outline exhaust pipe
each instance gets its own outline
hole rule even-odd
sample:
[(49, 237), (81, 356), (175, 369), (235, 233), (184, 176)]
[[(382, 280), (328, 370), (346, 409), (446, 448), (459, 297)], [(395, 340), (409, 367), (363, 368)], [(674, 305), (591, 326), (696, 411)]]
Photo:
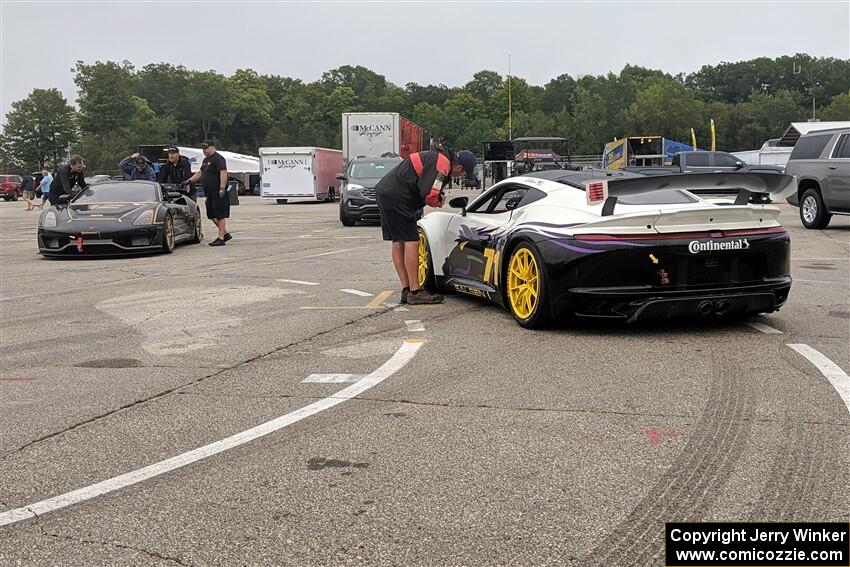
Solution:
[(698, 315), (703, 317), (708, 316), (714, 311), (714, 305), (709, 301), (702, 301), (698, 306), (696, 311)]
[(731, 308), (731, 303), (726, 300), (718, 301), (715, 307), (715, 315), (721, 316), (727, 313)]

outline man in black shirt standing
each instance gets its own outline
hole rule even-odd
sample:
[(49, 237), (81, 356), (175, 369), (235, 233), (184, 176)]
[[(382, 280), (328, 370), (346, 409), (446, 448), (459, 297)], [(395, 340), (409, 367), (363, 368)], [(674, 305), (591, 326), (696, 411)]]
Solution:
[(215, 149), (214, 142), (208, 140), (201, 143), (205, 158), (200, 170), (182, 183), (186, 185), (196, 182), (200, 177), (204, 191), (207, 217), (212, 220), (218, 229), (218, 237), (208, 244), (212, 246), (222, 246), (233, 237), (226, 230), (226, 219), (229, 218), (230, 206), (227, 191), (228, 174), (226, 167), (226, 161)]
[(59, 197), (64, 194), (72, 195), (72, 188), (77, 184), (82, 190), (87, 186), (83, 172), (85, 167), (82, 156), (77, 155), (72, 155), (68, 164), (59, 168), (50, 186), (49, 199), (51, 205), (56, 205), (59, 201)]

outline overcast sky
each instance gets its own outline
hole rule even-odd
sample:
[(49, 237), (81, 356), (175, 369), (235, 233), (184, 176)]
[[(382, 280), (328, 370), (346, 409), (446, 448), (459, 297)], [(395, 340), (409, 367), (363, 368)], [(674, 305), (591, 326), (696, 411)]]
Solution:
[(803, 52), (818, 56), (850, 58), (850, 2), (668, 2), (579, 3), (575, 2), (468, 2), (464, 3), (408, 2), (165, 2), (12, 2), (0, 0), (2, 55), (0, 59), (0, 116), (5, 117), (12, 101), (26, 97), (33, 88), (58, 87), (72, 103), (76, 95), (71, 69), (77, 61), (128, 60), (139, 67), (151, 62), (167, 61), (191, 68), (229, 74), (239, 68), (252, 68), (261, 73), (293, 76), (308, 82), (319, 78), (324, 71), (346, 64), (367, 66), (400, 86), (408, 82), (462, 85), (483, 68), (506, 74), (509, 52), (513, 73), (539, 85), (560, 74), (583, 75), (619, 71), (626, 63), (661, 69), (671, 73), (695, 71), (705, 64)]

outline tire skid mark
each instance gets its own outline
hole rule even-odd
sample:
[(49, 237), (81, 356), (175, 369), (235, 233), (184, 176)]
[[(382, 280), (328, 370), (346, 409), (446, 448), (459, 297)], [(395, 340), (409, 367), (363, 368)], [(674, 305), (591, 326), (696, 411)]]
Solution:
[(823, 504), (817, 506), (818, 498), (822, 497), (824, 488), (845, 486), (849, 483), (834, 482), (842, 477), (848, 477), (847, 466), (840, 458), (843, 453), (841, 446), (841, 431), (822, 425), (800, 423), (788, 430), (781, 440), (781, 449), (777, 451), (771, 467), (771, 473), (764, 486), (761, 497), (750, 515), (750, 521), (823, 521)]
[[(755, 406), (755, 395), (748, 382), (738, 379), (734, 371), (721, 366), (717, 369), (706, 404), (689, 441), (668, 470), (632, 511), (590, 554), (584, 564), (601, 566), (616, 565), (620, 566), (657, 564), (663, 554), (663, 524), (667, 521), (687, 521), (698, 520), (707, 503), (714, 499), (729, 475), (731, 469), (744, 449), (751, 424), (750, 416)], [(722, 362), (722, 353), (714, 353), (713, 360)]]

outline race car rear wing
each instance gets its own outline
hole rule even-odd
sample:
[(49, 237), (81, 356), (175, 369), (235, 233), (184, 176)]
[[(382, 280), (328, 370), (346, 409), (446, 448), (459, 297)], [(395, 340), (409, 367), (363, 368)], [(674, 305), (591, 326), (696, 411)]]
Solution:
[(675, 174), (664, 176), (651, 176), (590, 180), (585, 183), (588, 206), (602, 204), (601, 216), (608, 216), (612, 214), (618, 198), (647, 193), (670, 190), (697, 190), (725, 192), (738, 190), (734, 205), (745, 205), (751, 202), (762, 202), (762, 196), (768, 195), (780, 198), (787, 196), (796, 191), (796, 177), (784, 174), (763, 172), (745, 173), (718, 173)]

